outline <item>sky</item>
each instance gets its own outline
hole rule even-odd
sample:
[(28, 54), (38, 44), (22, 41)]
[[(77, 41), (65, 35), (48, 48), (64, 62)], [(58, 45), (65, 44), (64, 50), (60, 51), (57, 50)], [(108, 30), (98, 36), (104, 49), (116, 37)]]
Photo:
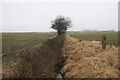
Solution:
[(73, 31), (81, 31), (86, 29), (97, 30), (110, 30), (115, 29), (113, 30), (118, 30), (118, 0), (68, 0), (46, 0), (1, 0), (0, 5), (0, 25), (2, 29), (0, 29), (0, 31), (5, 32), (45, 32), (54, 31), (54, 30), (50, 28), (51, 24), (51, 21), (55, 19), (57, 15), (63, 15), (63, 16), (71, 18), (73, 27), (68, 30)]

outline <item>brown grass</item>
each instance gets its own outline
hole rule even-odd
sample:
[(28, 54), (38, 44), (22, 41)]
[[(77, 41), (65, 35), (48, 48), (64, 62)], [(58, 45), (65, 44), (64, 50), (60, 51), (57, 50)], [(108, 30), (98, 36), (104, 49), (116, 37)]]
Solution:
[(63, 49), (63, 53), (66, 58), (67, 58), (65, 62), (65, 66), (63, 68), (65, 72), (65, 73), (64, 77), (67, 78), (118, 78), (118, 66), (117, 68), (118, 62), (118, 48), (114, 46), (107, 46), (107, 49), (106, 50), (102, 50), (102, 48), (101, 44), (94, 43), (90, 42), (80, 42), (68, 36), (67, 35)]
[[(118, 47), (112, 46), (107, 46), (107, 48), (106, 50), (102, 50), (102, 48), (101, 44), (94, 43), (90, 42), (81, 42), (78, 40), (67, 35), (60, 35), (62, 36), (57, 36), (44, 42), (40, 48), (32, 49), (28, 49), (21, 51), (20, 58), (14, 63), (10, 65), (10, 67), (4, 70), (3, 71), (3, 77), (6, 78), (17, 78), (21, 77), (26, 78), (55, 78), (59, 72), (61, 67), (63, 67), (64, 73), (64, 78), (118, 78)], [(64, 63), (64, 67), (63, 65)]]
[(61, 49), (63, 46), (63, 44), (64, 36), (57, 36), (44, 42), (40, 48), (33, 49), (29, 49), (23, 50), (19, 56), (20, 57), (18, 61), (15, 61), (19, 64), (14, 63), (11, 65), (9, 66), (12, 66), (8, 68), (4, 70), (3, 71), (3, 78), (55, 78), (57, 75), (59, 71), (59, 68), (63, 66), (60, 65), (62, 65), (61, 63), (64, 59), (62, 55)]

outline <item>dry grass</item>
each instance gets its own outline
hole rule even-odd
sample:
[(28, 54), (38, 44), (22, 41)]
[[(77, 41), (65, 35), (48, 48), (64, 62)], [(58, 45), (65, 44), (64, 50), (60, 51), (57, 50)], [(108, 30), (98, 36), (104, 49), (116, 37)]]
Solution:
[(62, 54), (61, 49), (63, 46), (63, 41), (64, 37), (63, 36), (59, 36), (59, 39), (58, 36), (57, 36), (51, 39), (49, 39), (43, 43), (41, 47), (34, 49), (28, 49), (21, 51), (21, 54), (19, 56), (19, 60), (15, 61), (19, 64), (13, 63), (11, 64), (10, 67), (4, 70), (3, 71), (3, 78), (55, 78), (57, 75), (62, 64), (61, 62), (64, 60), (63, 56), (60, 54)]
[[(57, 36), (44, 42), (40, 48), (32, 49), (28, 49), (21, 51), (20, 57), (15, 63), (11, 64), (9, 68), (5, 69), (3, 72), (3, 77), (6, 78), (29, 78), (55, 78), (59, 72), (62, 67), (65, 73), (64, 76), (64, 78), (118, 78), (118, 47), (112, 46), (107, 46), (107, 48), (106, 50), (102, 50), (102, 48), (101, 44), (94, 43), (90, 42), (81, 42), (78, 40), (67, 35), (63, 35), (61, 36)], [(64, 67), (63, 65), (64, 63)]]
[(106, 50), (102, 50), (102, 48), (101, 44), (94, 43), (90, 42), (79, 42), (79, 41), (72, 38), (68, 36), (67, 37), (65, 41), (64, 41), (65, 43), (63, 49), (64, 56), (66, 57), (65, 66), (63, 68), (65, 72), (64, 78), (65, 77), (66, 78), (118, 78), (118, 66), (117, 68), (118, 62), (118, 48), (114, 46), (107, 46), (107, 49)]

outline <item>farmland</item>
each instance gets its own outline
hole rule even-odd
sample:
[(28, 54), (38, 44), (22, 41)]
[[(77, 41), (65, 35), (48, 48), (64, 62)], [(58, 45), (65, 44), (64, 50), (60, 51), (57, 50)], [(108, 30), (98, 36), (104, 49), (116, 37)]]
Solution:
[(42, 42), (47, 39), (48, 39), (53, 36), (53, 34), (41, 33), (39, 34), (35, 33), (37, 34), (31, 33), (3, 33), (2, 36), (2, 47), (3, 47), (2, 51), (5, 52), (14, 51), (20, 49), (29, 47), (33, 47), (37, 46)]
[[(58, 63), (57, 62), (57, 59), (61, 56), (59, 55), (60, 54), (56, 55), (56, 59), (55, 57), (50, 58), (50, 54), (51, 55), (55, 55), (57, 53), (54, 51), (59, 51), (57, 47), (58, 47), (63, 44), (58, 43), (60, 44), (58, 44), (56, 40), (59, 40), (59, 37), (58, 39), (54, 39), (53, 40), (52, 38), (57, 34), (49, 33), (3, 33), (2, 36), (2, 45), (3, 49), (2, 47), (3, 65), (3, 69), (5, 69), (9, 67), (9, 65), (13, 64), (14, 63), (19, 59), (19, 55), (21, 52), (21, 50), (23, 54), (24, 52), (26, 56), (24, 56), (25, 61), (27, 61), (27, 58), (29, 59), (30, 58), (31, 59), (36, 57), (34, 56), (35, 57), (31, 57), (35, 52), (36, 54), (37, 52), (36, 56), (37, 54), (36, 60), (37, 58), (39, 62), (40, 56), (44, 63), (44, 56), (46, 59), (45, 61), (47, 61), (51, 60), (51, 62), (49, 62), (49, 65)], [(106, 35), (107, 37), (107, 44), (111, 44), (112, 46), (112, 44), (117, 45), (118, 41), (118, 37), (117, 32), (102, 32), (94, 33), (96, 32), (92, 33), (94, 32), (90, 33), (69, 33), (70, 36), (79, 40), (94, 40), (101, 41), (101, 37), (102, 35)], [(53, 67), (51, 66), (49, 66), (48, 71), (50, 67), (51, 70), (55, 70), (51, 68)], [(40, 62), (39, 65), (42, 67), (40, 64), (44, 64)], [(52, 40), (52, 43), (51, 40), (47, 40), (51, 38)], [(51, 74), (51, 76), (54, 75), (56, 74)], [(30, 57), (29, 57), (28, 56), (28, 52), (29, 54)], [(30, 62), (31, 64), (34, 62)], [(45, 43), (43, 46), (44, 41)], [(27, 52), (25, 51), (26, 49), (27, 51)], [(42, 53), (43, 51), (44, 55)], [(23, 64), (26, 65), (26, 64), (27, 63)], [(43, 76), (42, 73), (41, 76)], [(55, 42), (56, 44), (53, 43)], [(39, 48), (42, 47), (41, 49)], [(43, 55), (43, 59), (42, 57)], [(47, 58), (48, 56), (49, 58)], [(31, 60), (28, 61), (29, 62)], [(47, 65), (46, 63), (45, 65)]]
[[(36, 48), (41, 46), (41, 43), (50, 38), (56, 35), (52, 33), (3, 33), (2, 36), (2, 50), (3, 56), (5, 56), (9, 54), (12, 55), (12, 53), (18, 51), (22, 49), (29, 48)], [(117, 46), (118, 42), (118, 36), (117, 32), (90, 32), (92, 33), (88, 32), (90, 33), (69, 33), (70, 36), (76, 38), (80, 40), (92, 40), (101, 41), (101, 37), (102, 35), (106, 35), (107, 37), (107, 43), (110, 44), (116, 44)]]
[(14, 60), (18, 58), (16, 57), (17, 53), (23, 49), (27, 49), (32, 48), (40, 47), (42, 42), (43, 42), (47, 39), (48, 39), (53, 36), (53, 34), (49, 34), (45, 33), (46, 34), (41, 33), (39, 34), (35, 33), (37, 34), (31, 33), (3, 33), (2, 36), (2, 48), (3, 62), (3, 68), (5, 67), (9, 67), (6, 65), (8, 65), (14, 61), (16, 61)]
[[(3, 47), (2, 45), (3, 49), (2, 51), (4, 52), (9, 51), (14, 51), (21, 48), (29, 47), (33, 47), (37, 46), (42, 42), (54, 36), (56, 34), (48, 33), (3, 33), (2, 35), (2, 39), (3, 43), (2, 41)], [(116, 32), (91, 32), (89, 33), (69, 33), (70, 36), (76, 38), (80, 40), (90, 40), (101, 41), (101, 39), (102, 35), (106, 35), (107, 39), (107, 44), (113, 44), (117, 45), (118, 43), (118, 33)]]
[(112, 44), (110, 45), (114, 44), (117, 45), (118, 43), (118, 33), (116, 32), (88, 32), (84, 33), (78, 33), (70, 34), (70, 36), (71, 36), (78, 39), (85, 40), (90, 40), (101, 41), (102, 39), (102, 35), (106, 35), (107, 41), (106, 39), (107, 44)]
[[(54, 36), (56, 34), (50, 33), (3, 33), (2, 36), (2, 48), (3, 46), (2, 52), (5, 53), (13, 52), (14, 51), (25, 48), (30, 48), (34, 47), (33, 48), (37, 47), (41, 45), (41, 43), (50, 38)], [(90, 40), (101, 41), (101, 39), (102, 35), (106, 35), (107, 39), (107, 44), (111, 44), (112, 46), (112, 44), (117, 45), (118, 43), (118, 33), (116, 32), (90, 32), (88, 33), (69, 33), (70, 36), (76, 38), (80, 40)]]

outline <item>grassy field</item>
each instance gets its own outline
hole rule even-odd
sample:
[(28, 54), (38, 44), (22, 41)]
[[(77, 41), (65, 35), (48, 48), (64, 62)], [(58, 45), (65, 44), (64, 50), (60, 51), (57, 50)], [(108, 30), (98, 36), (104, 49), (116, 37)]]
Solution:
[(35, 33), (37, 34), (33, 33), (3, 33), (2, 36), (2, 44), (3, 50), (2, 51), (4, 52), (13, 51), (24, 48), (30, 47), (34, 47), (40, 45), (40, 43), (47, 39), (48, 39), (53, 36), (53, 34), (41, 33), (39, 34)]
[[(53, 58), (48, 58), (46, 57), (50, 57), (50, 55), (52, 55), (56, 54), (55, 50), (55, 49), (59, 49), (60, 48), (55, 48), (58, 47), (60, 47), (53, 44), (58, 40), (56, 40), (51, 43), (51, 40), (48, 40), (48, 43), (46, 40), (52, 38), (52, 37), (56, 35), (52, 33), (3, 33), (2, 36), (2, 52), (3, 66), (3, 70), (5, 69), (9, 69), (7, 68), (14, 63), (19, 60), (21, 53), (26, 54), (26, 56), (24, 56), (24, 58), (26, 62), (28, 58), (28, 62), (30, 62), (29, 58), (31, 59), (34, 57), (29, 57), (31, 56), (35, 53), (37, 53), (35, 57), (35, 61), (37, 59), (39, 60), (37, 61), (41, 61), (39, 59), (40, 59), (44, 60), (43, 58), (47, 58), (45, 60), (45, 62), (50, 60), (52, 61), (50, 62), (56, 61), (57, 57)], [(80, 40), (94, 40), (101, 41), (101, 37), (102, 35), (106, 35), (107, 37), (107, 43), (109, 44), (113, 44), (117, 45), (118, 43), (118, 36), (117, 32), (100, 32), (96, 33), (90, 32), (92, 33), (72, 33), (67, 35), (71, 35), (69, 36), (76, 38)], [(46, 45), (41, 44), (44, 42), (46, 41)], [(44, 63), (40, 62), (39, 63), (39, 65), (43, 64)], [(54, 67), (52, 66), (47, 69)], [(35, 62), (31, 61), (32, 62), (31, 64)], [(44, 55), (41, 54), (45, 53), (44, 54)], [(27, 63), (23, 64), (26, 65), (26, 64)], [(47, 62), (46, 66), (48, 64)], [(55, 46), (56, 46), (57, 47), (53, 47)], [(47, 48), (46, 46), (47, 44)], [(29, 56), (28, 55), (29, 52)], [(56, 50), (57, 51), (59, 50)], [(50, 64), (51, 66), (51, 63)]]
[[(16, 57), (15, 54), (21, 50), (24, 49), (29, 48), (27, 49), (32, 48), (36, 48), (41, 46), (41, 42), (42, 43), (46, 40), (54, 36), (56, 34), (48, 33), (3, 33), (2, 36), (2, 47), (3, 59), (7, 59), (5, 60), (3, 60), (6, 66), (8, 63), (9, 62), (14, 61), (15, 57)], [(117, 32), (92, 32), (90, 33), (74, 33), (68, 34), (72, 37), (76, 38), (80, 40), (94, 40), (101, 41), (101, 37), (102, 35), (106, 35), (107, 37), (107, 43), (110, 44), (116, 44), (117, 46), (118, 42), (118, 36)]]
[[(30, 48), (28, 47), (32, 48), (33, 46), (33, 48), (41, 45), (41, 43), (53, 36), (56, 34), (48, 33), (3, 33), (2, 36), (2, 49), (3, 47), (2, 52), (5, 53), (12, 52), (17, 50), (25, 48)], [(73, 33), (69, 34), (70, 36), (76, 38), (80, 40), (92, 40), (101, 41), (102, 37), (102, 35), (106, 35), (107, 39), (107, 43), (110, 44), (116, 44), (117, 46), (118, 42), (118, 33), (116, 32), (92, 32), (90, 33)]]
[(106, 39), (107, 44), (111, 44), (118, 45), (118, 33), (116, 32), (88, 32), (84, 33), (78, 33), (70, 34), (70, 36), (76, 38), (80, 40), (90, 40), (101, 41), (102, 39), (102, 35), (106, 35), (107, 41)]
[(2, 36), (2, 49), (3, 63), (3, 68), (12, 63), (16, 60), (14, 59), (17, 59), (17, 55), (19, 55), (20, 51), (24, 49), (29, 49), (39, 47), (41, 46), (41, 42), (42, 43), (46, 40), (53, 36), (53, 34), (43, 33), (38, 34), (36, 33), (3, 33)]

